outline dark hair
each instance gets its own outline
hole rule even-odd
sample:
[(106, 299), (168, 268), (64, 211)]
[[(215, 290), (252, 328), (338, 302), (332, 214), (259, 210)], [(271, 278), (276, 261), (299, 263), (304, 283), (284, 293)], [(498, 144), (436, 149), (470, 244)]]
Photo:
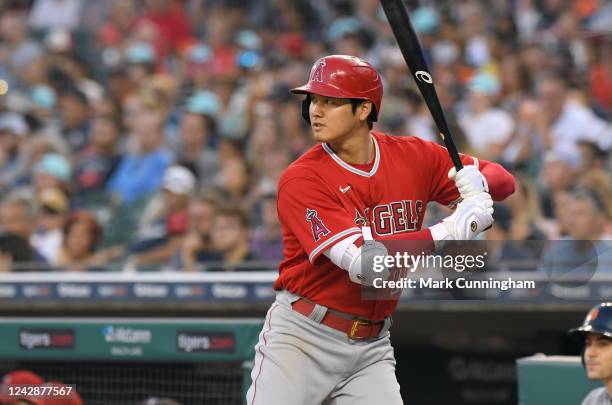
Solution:
[(577, 141), (579, 146), (583, 146), (586, 148), (592, 153), (594, 158), (598, 159), (603, 160), (607, 159), (609, 152), (601, 148), (594, 142), (586, 140)]
[(89, 106), (89, 101), (87, 97), (84, 92), (83, 92), (75, 86), (73, 85), (69, 85), (69, 86), (65, 88), (63, 92), (60, 93), (60, 97), (68, 97), (72, 98), (76, 100), (80, 103), (84, 105)]
[(577, 200), (589, 200), (593, 205), (596, 211), (601, 212), (605, 215), (607, 215), (607, 210), (606, 206), (604, 202), (596, 190), (586, 187), (579, 187), (571, 193), (572, 197)]
[(72, 214), (64, 226), (63, 230), (64, 234), (64, 244), (66, 244), (67, 239), (66, 237), (69, 233), (71, 229), (76, 223), (80, 222), (84, 222), (87, 226), (90, 233), (92, 237), (91, 245), (89, 247), (90, 252), (94, 252), (98, 244), (102, 237), (103, 233), (102, 227), (99, 224), (95, 217), (90, 213), (86, 211), (78, 211)]
[(0, 253), (9, 254), (14, 262), (29, 262), (33, 260), (33, 254), (32, 249), (27, 240), (15, 234), (9, 233), (4, 234), (0, 234)]
[(236, 206), (220, 206), (216, 208), (215, 216), (216, 218), (224, 216), (229, 217), (237, 218), (243, 228), (248, 229), (250, 225), (249, 218), (244, 210)]
[(110, 124), (111, 124), (114, 128), (118, 135), (120, 135), (123, 130), (122, 124), (120, 120), (117, 116), (110, 114), (98, 114), (92, 119), (95, 120), (103, 121)]
[[(373, 102), (371, 102), (372, 108), (370, 113), (367, 118), (367, 122), (369, 130), (370, 128), (371, 130), (373, 126), (373, 122), (377, 121), (377, 116), (376, 107)], [(359, 105), (368, 100), (358, 99), (351, 98), (350, 102), (352, 106), (352, 111), (354, 115)]]

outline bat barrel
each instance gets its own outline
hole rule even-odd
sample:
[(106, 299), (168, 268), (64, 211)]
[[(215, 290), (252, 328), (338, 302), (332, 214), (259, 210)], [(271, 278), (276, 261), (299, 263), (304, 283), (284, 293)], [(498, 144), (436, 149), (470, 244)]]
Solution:
[(431, 74), (427, 65), (417, 36), (412, 26), (406, 9), (401, 0), (381, 0), (381, 4), (406, 63), (413, 75), (415, 81), (427, 105), (455, 167), (460, 170), (463, 166), (458, 153), (437, 95)]

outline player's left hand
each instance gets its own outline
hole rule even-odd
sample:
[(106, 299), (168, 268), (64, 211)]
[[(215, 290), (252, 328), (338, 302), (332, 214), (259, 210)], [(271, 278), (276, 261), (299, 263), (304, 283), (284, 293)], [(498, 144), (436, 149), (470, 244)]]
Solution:
[(486, 179), (476, 166), (472, 165), (467, 165), (457, 172), (455, 167), (451, 168), (448, 174), (448, 178), (455, 181), (455, 183), (460, 193), (462, 199), (466, 199), (477, 195), (483, 192), (489, 192), (488, 184)]

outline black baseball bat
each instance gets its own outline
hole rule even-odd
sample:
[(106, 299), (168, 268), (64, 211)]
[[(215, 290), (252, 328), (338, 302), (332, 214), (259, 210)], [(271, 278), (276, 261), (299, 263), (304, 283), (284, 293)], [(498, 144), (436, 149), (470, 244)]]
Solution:
[(401, 0), (381, 0), (381, 3), (400, 49), (407, 65), (412, 73), (422, 95), (434, 120), (445, 145), (457, 171), (459, 171), (463, 166), (449, 129), (433, 83), (433, 79), (426, 64), (418, 38), (412, 26), (406, 9)]

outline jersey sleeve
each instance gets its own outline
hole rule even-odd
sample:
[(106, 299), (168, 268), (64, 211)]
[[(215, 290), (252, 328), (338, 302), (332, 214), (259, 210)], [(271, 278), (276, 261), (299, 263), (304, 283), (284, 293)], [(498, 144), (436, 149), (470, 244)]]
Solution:
[(326, 189), (324, 185), (314, 179), (302, 178), (294, 178), (280, 185), (278, 196), (278, 212), (280, 221), (284, 228), (293, 234), (308, 256), (311, 263), (314, 263), (321, 253), (343, 239), (351, 235), (361, 233), (361, 229), (355, 225), (354, 218), (342, 205), (335, 195)]
[[(435, 143), (425, 141), (426, 156), (429, 163), (429, 168), (431, 172), (431, 177), (432, 181), (430, 191), (430, 201), (435, 201), (446, 206), (454, 206), (460, 196), (459, 192), (453, 180), (448, 178), (448, 172), (453, 166), (452, 160), (449, 156), (447, 149)], [(468, 155), (460, 154), (460, 159), (464, 165), (478, 165), (478, 160)]]

